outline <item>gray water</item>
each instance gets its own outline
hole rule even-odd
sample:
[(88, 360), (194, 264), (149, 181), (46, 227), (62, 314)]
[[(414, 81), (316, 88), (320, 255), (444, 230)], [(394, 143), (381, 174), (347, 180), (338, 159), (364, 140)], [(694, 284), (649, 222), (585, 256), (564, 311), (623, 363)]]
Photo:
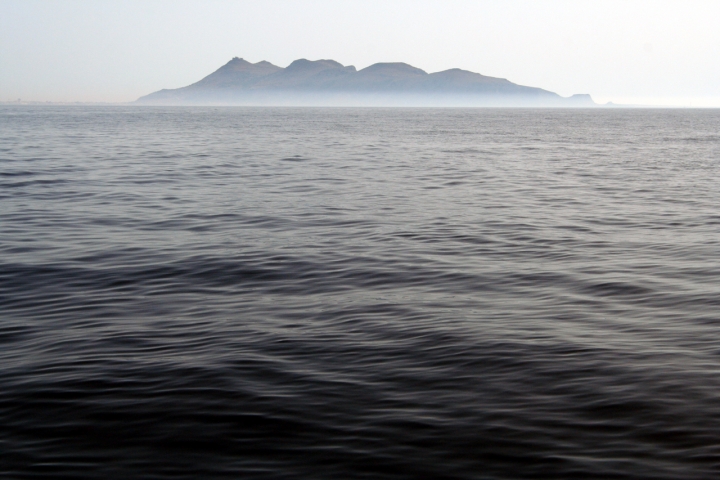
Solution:
[(715, 479), (720, 471), (720, 110), (373, 109), (42, 107), (0, 107), (0, 474), (3, 478), (484, 479)]

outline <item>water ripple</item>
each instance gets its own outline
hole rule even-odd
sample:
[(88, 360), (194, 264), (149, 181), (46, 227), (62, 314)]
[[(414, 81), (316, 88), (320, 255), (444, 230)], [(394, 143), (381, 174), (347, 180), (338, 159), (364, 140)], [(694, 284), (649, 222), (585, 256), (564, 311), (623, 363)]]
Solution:
[(608, 479), (711, 479), (720, 472), (720, 284), (718, 165), (720, 115), (714, 110), (567, 110), (4, 107), (0, 116), (0, 477), (22, 478)]

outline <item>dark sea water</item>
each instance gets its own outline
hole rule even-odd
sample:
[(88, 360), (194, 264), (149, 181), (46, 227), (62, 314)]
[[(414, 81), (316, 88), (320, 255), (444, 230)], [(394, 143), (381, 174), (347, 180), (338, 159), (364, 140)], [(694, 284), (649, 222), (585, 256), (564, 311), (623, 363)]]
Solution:
[(720, 479), (720, 110), (583, 110), (0, 107), (0, 477), (91, 479)]

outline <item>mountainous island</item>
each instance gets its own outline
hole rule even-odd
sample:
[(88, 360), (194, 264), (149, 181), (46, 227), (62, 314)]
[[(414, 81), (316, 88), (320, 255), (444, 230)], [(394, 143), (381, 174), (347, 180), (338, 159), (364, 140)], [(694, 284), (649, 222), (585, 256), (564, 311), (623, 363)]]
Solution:
[(445, 106), (588, 107), (596, 106), (590, 95), (582, 94), (565, 97), (543, 89), (518, 85), (505, 79), (486, 76), (457, 68), (434, 73), (429, 73), (405, 63), (377, 63), (358, 71), (354, 66), (345, 66), (333, 60), (296, 60), (284, 69), (265, 61), (254, 63), (235, 57), (222, 67), (194, 84), (176, 89), (164, 89), (139, 98), (135, 103), (157, 105), (216, 105), (343, 106)]

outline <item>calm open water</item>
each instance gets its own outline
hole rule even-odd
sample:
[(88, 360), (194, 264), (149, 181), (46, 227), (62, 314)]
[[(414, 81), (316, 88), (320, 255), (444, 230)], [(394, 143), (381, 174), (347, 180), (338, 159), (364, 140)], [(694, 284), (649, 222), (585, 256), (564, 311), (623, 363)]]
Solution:
[(720, 110), (584, 110), (7, 107), (0, 107), (0, 472), (1, 478), (236, 479), (720, 479)]

